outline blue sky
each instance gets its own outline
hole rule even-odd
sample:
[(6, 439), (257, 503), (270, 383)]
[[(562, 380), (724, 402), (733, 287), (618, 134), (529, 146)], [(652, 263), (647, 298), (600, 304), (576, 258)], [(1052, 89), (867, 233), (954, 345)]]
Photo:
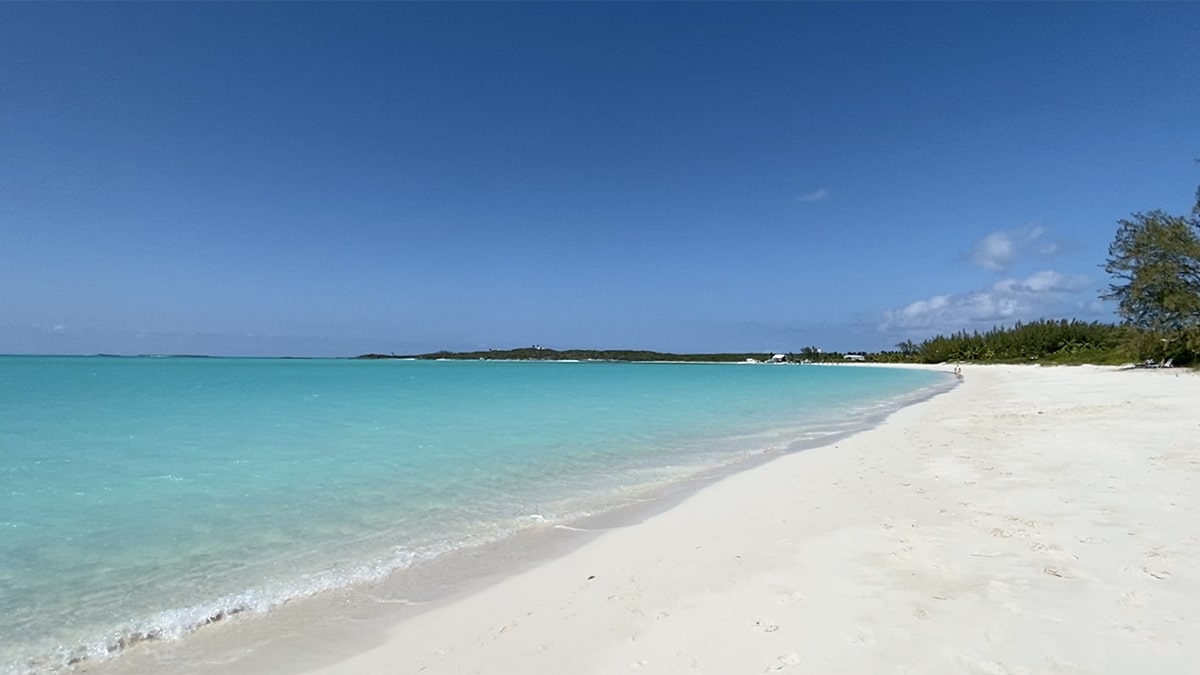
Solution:
[(710, 351), (889, 348), (901, 340), (1046, 316), (1113, 320), (1112, 308), (1095, 299), (1106, 282), (1101, 266), (1120, 217), (1155, 208), (1187, 213), (1200, 180), (1199, 4), (851, 4), (586, 3), (490, 4), (81, 4), (1, 3), (0, 19), (0, 353), (198, 353), (244, 355), (337, 355), (526, 346)]

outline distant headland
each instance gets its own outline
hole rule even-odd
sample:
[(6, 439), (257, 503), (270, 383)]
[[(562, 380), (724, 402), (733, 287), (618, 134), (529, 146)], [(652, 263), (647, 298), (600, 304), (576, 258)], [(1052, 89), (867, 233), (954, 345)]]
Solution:
[(463, 352), (443, 351), (421, 354), (405, 355), (372, 353), (353, 357), (360, 360), (382, 360), (389, 359), (444, 360), (566, 361), (662, 362), (725, 362), (770, 361), (777, 355), (769, 353), (723, 353), (689, 354), (669, 353), (645, 350), (599, 350), (577, 349), (560, 350), (537, 346), (512, 349), (497, 349)]

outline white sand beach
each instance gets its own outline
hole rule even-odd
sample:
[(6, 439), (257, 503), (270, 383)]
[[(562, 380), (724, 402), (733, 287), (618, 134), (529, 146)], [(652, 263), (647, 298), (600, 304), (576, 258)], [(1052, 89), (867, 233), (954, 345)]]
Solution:
[[(571, 551), (397, 621), (377, 616), (356, 626), (326, 626), (342, 637), (361, 631), (362, 640), (307, 639), (303, 629), (232, 651), (204, 660), (218, 672), (409, 673), (862, 673), (1196, 673), (1200, 657), (1200, 375), (1189, 371), (1074, 367), (966, 366), (964, 382), (952, 391), (896, 412), (881, 425), (833, 444), (789, 455), (707, 486), (677, 505), (640, 523), (604, 532)], [(236, 622), (211, 634), (241, 632)], [(125, 667), (146, 666), (133, 654)]]
[(1200, 377), (1190, 371), (966, 366), (964, 383), (954, 391), (898, 412), (880, 426), (839, 443), (793, 455), (721, 481), (643, 523), (605, 533), (575, 551), (391, 627), (386, 643), (312, 671), (324, 673), (878, 673), (1195, 673), (1200, 656)]

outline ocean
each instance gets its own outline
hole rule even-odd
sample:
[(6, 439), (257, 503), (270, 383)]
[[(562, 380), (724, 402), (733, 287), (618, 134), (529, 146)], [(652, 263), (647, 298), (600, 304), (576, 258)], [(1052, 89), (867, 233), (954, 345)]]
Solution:
[(724, 471), (869, 425), (897, 407), (953, 386), (947, 374), (907, 369), (792, 365), (414, 361), (0, 356), (0, 672), (51, 672), (82, 662), (111, 658), (138, 641), (179, 639), (211, 622), (398, 575), (448, 553), (503, 541), (518, 533), (559, 526), (635, 503), (700, 475)]

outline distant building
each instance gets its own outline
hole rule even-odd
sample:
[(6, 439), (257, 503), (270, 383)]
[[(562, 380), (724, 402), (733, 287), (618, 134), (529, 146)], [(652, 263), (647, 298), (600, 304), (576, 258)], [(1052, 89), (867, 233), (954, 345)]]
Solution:
[(865, 355), (859, 354), (844, 354), (844, 360), (849, 361), (865, 361)]
[(788, 360), (786, 354), (776, 354), (772, 356), (771, 361), (774, 363), (784, 363)]

